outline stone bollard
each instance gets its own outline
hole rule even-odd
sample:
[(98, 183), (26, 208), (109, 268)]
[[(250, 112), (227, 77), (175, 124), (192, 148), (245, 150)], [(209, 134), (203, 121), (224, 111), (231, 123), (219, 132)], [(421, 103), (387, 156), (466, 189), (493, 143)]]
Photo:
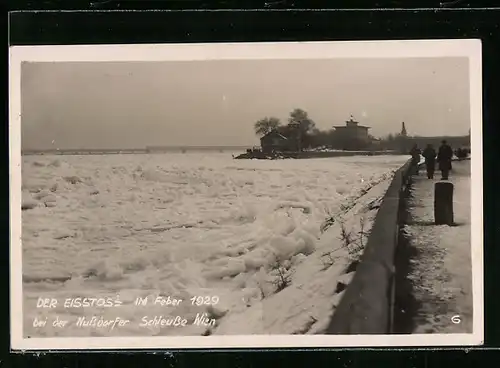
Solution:
[(449, 225), (451, 226), (454, 222), (453, 207), (453, 197), (454, 185), (450, 182), (440, 181), (436, 182), (434, 190), (434, 209), (435, 225)]

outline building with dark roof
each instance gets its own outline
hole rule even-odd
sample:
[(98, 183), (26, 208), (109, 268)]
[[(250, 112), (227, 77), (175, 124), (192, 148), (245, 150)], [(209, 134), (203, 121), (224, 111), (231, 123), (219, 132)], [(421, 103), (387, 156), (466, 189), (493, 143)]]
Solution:
[(286, 137), (275, 130), (273, 130), (260, 138), (262, 152), (268, 153), (273, 152), (280, 152), (293, 150), (293, 144), (292, 140)]
[(350, 120), (346, 121), (344, 126), (334, 126), (334, 136), (336, 143), (335, 145), (342, 149), (349, 150), (360, 150), (365, 149), (370, 146), (371, 139), (368, 133), (370, 127), (360, 125), (357, 121), (356, 122), (351, 114)]

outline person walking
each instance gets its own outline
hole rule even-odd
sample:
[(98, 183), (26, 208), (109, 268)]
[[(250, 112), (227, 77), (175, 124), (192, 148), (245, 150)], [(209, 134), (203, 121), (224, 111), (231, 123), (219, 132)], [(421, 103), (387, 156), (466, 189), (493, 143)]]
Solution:
[(441, 145), (438, 150), (437, 159), (442, 176), (441, 180), (448, 180), (450, 170), (452, 169), (451, 163), (453, 155), (453, 151), (451, 147), (447, 144), (446, 140), (443, 140)]
[(421, 151), (418, 147), (417, 144), (414, 144), (414, 145), (410, 151), (411, 159), (411, 165), (413, 168), (413, 172), (416, 174), (414, 175), (419, 175), (419, 165), (421, 157)]
[(435, 170), (436, 152), (432, 145), (433, 144), (428, 144), (426, 148), (424, 150), (422, 154), (423, 158), (424, 156), (426, 166), (427, 174), (428, 179), (433, 179)]

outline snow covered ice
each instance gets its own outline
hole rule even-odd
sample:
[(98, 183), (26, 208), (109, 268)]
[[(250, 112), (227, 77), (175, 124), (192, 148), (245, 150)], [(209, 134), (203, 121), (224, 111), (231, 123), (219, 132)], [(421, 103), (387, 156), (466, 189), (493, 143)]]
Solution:
[[(345, 273), (351, 260), (339, 237), (341, 223), (356, 232), (361, 218), (365, 219), (368, 232), (377, 210), (376, 204), (384, 194), (395, 170), (407, 160), (408, 156), (373, 156), (299, 160), (233, 160), (228, 152), (145, 155), (24, 156), (22, 167), (23, 320), (25, 336), (138, 336), (173, 335), (322, 333), (343, 293), (335, 291), (338, 283), (348, 284), (353, 272)], [(120, 307), (64, 308), (64, 299), (85, 297), (119, 298)], [(115, 329), (80, 327), (76, 325), (77, 317), (112, 319), (118, 317), (131, 322)], [(190, 322), (184, 327), (140, 327), (141, 320), (145, 318), (182, 316)], [(149, 297), (151, 301), (158, 297), (183, 299), (177, 306), (149, 305), (142, 307), (133, 304), (136, 297)], [(68, 327), (33, 327), (34, 318), (68, 319)], [(193, 306), (189, 298), (198, 296), (217, 297), (216, 305)], [(55, 308), (35, 308), (39, 297), (56, 298), (59, 302)], [(215, 326), (197, 325), (191, 322), (203, 313), (217, 321)], [(278, 291), (279, 272), (285, 272), (290, 284)], [(326, 227), (324, 222), (333, 216), (338, 220)], [(327, 263), (324, 254), (334, 254)]]

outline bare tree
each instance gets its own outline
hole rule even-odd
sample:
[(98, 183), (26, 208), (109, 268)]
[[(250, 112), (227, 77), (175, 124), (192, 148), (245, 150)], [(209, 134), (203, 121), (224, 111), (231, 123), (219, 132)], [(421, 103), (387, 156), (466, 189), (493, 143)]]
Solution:
[(295, 125), (293, 124), (295, 124), (299, 126), (299, 128), (303, 134), (305, 134), (313, 131), (315, 127), (315, 122), (309, 117), (307, 112), (301, 109), (297, 108), (290, 113), (290, 116), (288, 120), (289, 124)]
[(271, 268), (274, 272), (275, 278), (272, 282), (276, 288), (276, 292), (281, 291), (291, 284), (291, 274), (287, 268), (279, 258), (275, 257), (273, 264), (272, 263)]
[(290, 114), (288, 121), (288, 126), (292, 127), (293, 131), (295, 132), (295, 136), (297, 140), (298, 150), (301, 151), (303, 147), (310, 146), (310, 136), (314, 133), (315, 129), (315, 124), (313, 120), (309, 118), (307, 112), (301, 109), (295, 108)]
[(277, 130), (281, 125), (281, 123), (279, 119), (274, 117), (266, 117), (254, 123), (254, 129), (256, 134), (260, 136), (263, 136), (274, 130)]

